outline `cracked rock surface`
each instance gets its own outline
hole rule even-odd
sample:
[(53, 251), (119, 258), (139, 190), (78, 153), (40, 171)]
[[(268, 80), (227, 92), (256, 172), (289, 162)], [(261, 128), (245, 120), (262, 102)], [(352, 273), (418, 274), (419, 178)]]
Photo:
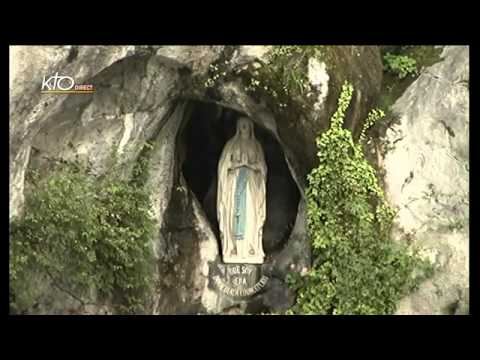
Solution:
[(434, 276), (422, 284), (418, 290), (400, 301), (397, 314), (455, 314), (468, 312), (469, 274), (469, 68), (469, 48), (465, 46), (446, 46), (441, 55), (441, 61), (425, 69), (418, 78), (394, 104), (393, 109), (400, 121), (387, 131), (385, 141), (393, 147), (384, 157), (386, 192), (390, 202), (400, 210), (396, 221), (396, 238), (401, 241), (407, 237), (422, 249), (421, 254), (432, 262), (436, 269)]

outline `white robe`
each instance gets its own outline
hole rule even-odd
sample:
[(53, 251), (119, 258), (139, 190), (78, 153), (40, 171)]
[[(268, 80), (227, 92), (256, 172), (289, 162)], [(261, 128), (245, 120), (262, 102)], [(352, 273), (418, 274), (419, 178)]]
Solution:
[[(266, 214), (266, 180), (267, 170), (263, 151), (259, 142), (253, 136), (247, 140), (241, 140), (238, 135), (227, 142), (221, 156), (218, 167), (217, 214), (219, 222), (221, 237), (223, 259), (224, 263), (239, 263), (262, 264), (265, 256), (262, 244), (263, 230)], [(240, 169), (228, 170), (237, 165), (238, 156), (248, 157), (248, 165), (252, 166), (255, 170), (247, 168), (246, 205), (246, 211), (245, 234), (244, 239), (236, 241), (234, 237), (235, 195), (236, 184)], [(230, 254), (236, 243), (237, 255)], [(252, 248), (255, 254), (249, 253)]]

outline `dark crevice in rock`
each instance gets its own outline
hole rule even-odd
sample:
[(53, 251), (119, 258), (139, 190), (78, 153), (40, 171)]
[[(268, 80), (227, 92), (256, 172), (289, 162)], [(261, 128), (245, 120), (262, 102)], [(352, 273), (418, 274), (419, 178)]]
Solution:
[[(217, 191), (217, 169), (222, 150), (228, 140), (235, 135), (236, 120), (241, 114), (233, 110), (209, 103), (191, 101), (191, 115), (186, 118), (178, 138), (182, 170), (186, 182), (201, 204), (214, 233), (219, 240), (219, 230), (216, 205)], [(255, 136), (262, 145), (267, 163), (267, 215), (264, 227), (264, 248), (267, 253), (271, 253), (282, 248), (288, 240), (295, 221), (300, 195), (297, 185), (291, 175), (281, 146), (267, 130), (255, 124)]]
[(448, 125), (446, 123), (444, 120), (440, 120), (440, 123), (444, 126), (446, 130), (449, 135), (449, 136), (454, 137), (455, 137), (455, 134), (452, 128)]
[(263, 295), (262, 296), (262, 300), (265, 307), (272, 311), (279, 312), (283, 312), (287, 310), (294, 304), (295, 300), (295, 295), (292, 289), (289, 288), (283, 281), (283, 280), (276, 277), (270, 277), (267, 287)]
[(448, 315), (455, 315), (459, 307), (459, 300), (457, 300), (448, 305), (446, 311)]
[[(200, 308), (200, 302), (192, 290), (195, 286), (195, 270), (199, 265), (199, 248), (198, 235), (194, 225), (193, 200), (190, 193), (176, 190), (180, 184), (180, 177), (176, 176), (172, 193), (165, 215), (165, 220), (162, 232), (165, 243), (163, 250), (164, 254), (163, 261), (158, 263), (158, 270), (161, 275), (157, 290), (160, 295), (160, 300), (156, 310), (163, 314), (196, 314)], [(174, 172), (178, 175), (179, 171), (177, 168)]]
[(244, 310), (246, 314), (255, 314), (268, 313), (270, 309), (268, 308), (266, 304), (264, 304), (264, 301), (262, 296), (256, 295), (250, 299), (250, 301), (245, 304), (245, 310)]
[(78, 48), (76, 46), (72, 46), (70, 49), (67, 59), (67, 63), (72, 63), (76, 58), (77, 60), (78, 54)]

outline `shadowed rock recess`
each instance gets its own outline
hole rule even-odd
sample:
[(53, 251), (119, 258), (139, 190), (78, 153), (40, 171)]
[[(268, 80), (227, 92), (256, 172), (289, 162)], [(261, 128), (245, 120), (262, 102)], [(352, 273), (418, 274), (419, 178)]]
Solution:
[[(310, 245), (306, 232), (306, 208), (304, 194), (306, 176), (317, 163), (315, 138), (329, 126), (329, 120), (336, 109), (341, 86), (346, 79), (356, 88), (344, 123), (357, 135), (368, 112), (376, 103), (381, 90), (383, 69), (379, 48), (375, 46), (329, 46), (324, 49), (323, 57), (311, 66), (308, 76), (315, 104), (302, 113), (283, 112), (262, 94), (249, 91), (245, 79), (256, 71), (255, 63), (266, 62), (271, 46), (16, 46), (10, 50), (10, 219), (23, 216), (26, 169), (36, 169), (45, 177), (53, 160), (78, 161), (88, 163), (96, 174), (101, 174), (108, 170), (112, 153), (120, 160), (125, 178), (131, 178), (136, 164), (143, 158), (147, 165), (146, 185), (151, 191), (152, 210), (156, 221), (156, 235), (152, 241), (156, 261), (154, 293), (148, 303), (148, 314), (220, 314), (274, 312), (287, 310), (293, 303), (294, 295), (283, 280), (288, 271), (300, 271), (311, 266)], [(270, 279), (263, 291), (247, 299), (227, 297), (211, 287), (208, 276), (210, 263), (220, 260), (220, 246), (216, 204), (218, 159), (225, 144), (234, 134), (236, 121), (240, 115), (253, 119), (255, 134), (265, 153), (267, 168), (267, 211), (263, 241), (266, 254), (264, 270)], [(97, 314), (109, 312), (100, 306), (83, 307), (45, 282), (42, 286), (45, 290), (36, 307), (26, 313), (82, 313)], [(74, 76), (77, 83), (95, 85), (93, 94), (73, 95), (40, 94), (42, 77), (57, 72)], [(404, 114), (407, 123), (419, 115), (409, 106), (411, 88), (394, 106)], [(452, 147), (461, 148), (460, 137), (467, 141), (458, 123), (445, 119), (445, 124), (455, 130), (455, 138), (448, 138)], [(433, 87), (435, 71), (448, 74), (448, 68), (433, 68), (431, 73), (427, 68), (417, 81)], [(213, 68), (221, 66), (226, 75), (207, 86)], [(439, 75), (459, 97), (457, 78), (447, 79)], [(432, 310), (418, 305), (405, 313)], [(142, 151), (147, 142), (153, 146), (146, 154)], [(392, 152), (386, 163), (391, 164), (396, 161)], [(398, 196), (394, 201), (402, 203), (403, 199)], [(453, 245), (445, 238), (445, 246)], [(454, 50), (444, 55), (454, 56)]]
[[(183, 174), (188, 185), (200, 202), (215, 235), (219, 238), (216, 202), (217, 196), (217, 170), (221, 152), (225, 144), (235, 133), (236, 120), (241, 114), (233, 110), (213, 104), (194, 102), (191, 104), (190, 119), (186, 119), (184, 128), (181, 132), (179, 141), (182, 147), (179, 152), (185, 156), (181, 161)], [(263, 237), (264, 249), (269, 253), (280, 250), (287, 241), (293, 227), (297, 211), (300, 194), (297, 186), (291, 175), (280, 145), (269, 131), (256, 125), (255, 134), (265, 152), (266, 161), (268, 169), (267, 180), (267, 214)]]

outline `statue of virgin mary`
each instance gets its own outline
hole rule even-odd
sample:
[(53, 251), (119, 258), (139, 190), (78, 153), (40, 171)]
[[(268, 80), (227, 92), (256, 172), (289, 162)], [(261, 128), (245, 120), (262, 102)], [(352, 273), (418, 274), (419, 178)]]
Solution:
[(266, 181), (267, 169), (264, 154), (260, 143), (255, 139), (253, 122), (246, 117), (238, 118), (236, 135), (228, 141), (224, 148), (219, 162), (218, 171), (217, 213), (220, 229), (223, 259), (224, 263), (240, 263), (259, 264), (263, 263), (264, 255), (262, 243), (263, 227), (266, 215)]

